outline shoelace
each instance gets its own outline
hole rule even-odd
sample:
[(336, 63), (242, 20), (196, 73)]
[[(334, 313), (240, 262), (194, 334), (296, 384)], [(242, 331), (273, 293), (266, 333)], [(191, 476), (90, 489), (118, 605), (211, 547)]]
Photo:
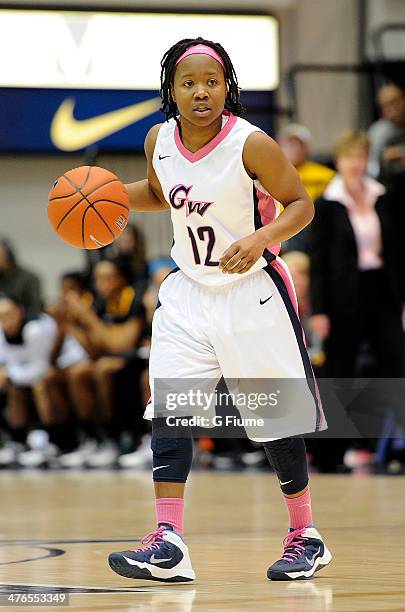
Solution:
[(305, 540), (299, 536), (305, 532), (305, 528), (302, 529), (297, 529), (289, 533), (283, 541), (284, 549), (282, 560), (292, 563), (294, 561), (299, 558), (299, 557), (306, 548), (302, 545)]
[(162, 535), (165, 530), (164, 525), (156, 530), (148, 534), (141, 539), (141, 544), (149, 544), (148, 546), (140, 547), (134, 550), (136, 552), (144, 552), (148, 550), (155, 550), (159, 549), (159, 545), (165, 540)]

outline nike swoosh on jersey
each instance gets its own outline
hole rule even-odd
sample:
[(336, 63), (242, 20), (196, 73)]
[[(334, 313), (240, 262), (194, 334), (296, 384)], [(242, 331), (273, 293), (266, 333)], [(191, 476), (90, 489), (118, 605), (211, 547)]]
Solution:
[(285, 485), (289, 483), (293, 482), (293, 480), (288, 480), (290, 481), (283, 482), (279, 481), (280, 483), (280, 485)]
[(50, 136), (54, 145), (64, 151), (73, 151), (83, 148), (109, 136), (122, 129), (149, 116), (159, 110), (161, 103), (161, 99), (157, 97), (87, 119), (77, 120), (74, 116), (75, 101), (72, 97), (64, 100), (56, 112), (51, 123)]

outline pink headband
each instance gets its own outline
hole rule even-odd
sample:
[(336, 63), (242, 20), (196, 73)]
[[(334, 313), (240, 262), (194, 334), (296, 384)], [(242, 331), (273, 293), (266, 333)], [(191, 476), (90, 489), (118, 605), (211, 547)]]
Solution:
[(198, 44), (188, 48), (180, 57), (176, 62), (176, 66), (181, 61), (187, 57), (194, 54), (204, 54), (208, 55), (220, 63), (224, 70), (225, 70), (224, 62), (218, 53), (212, 48), (206, 45), (202, 44)]

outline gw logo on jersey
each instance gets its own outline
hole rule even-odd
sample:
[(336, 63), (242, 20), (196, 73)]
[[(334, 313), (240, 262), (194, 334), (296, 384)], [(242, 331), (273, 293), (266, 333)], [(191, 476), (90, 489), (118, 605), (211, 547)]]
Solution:
[(174, 209), (179, 210), (185, 206), (186, 213), (186, 217), (195, 212), (202, 217), (208, 209), (214, 202), (209, 202), (197, 200), (191, 200), (188, 196), (193, 186), (187, 186), (179, 184), (174, 186), (170, 191), (169, 196), (170, 203)]

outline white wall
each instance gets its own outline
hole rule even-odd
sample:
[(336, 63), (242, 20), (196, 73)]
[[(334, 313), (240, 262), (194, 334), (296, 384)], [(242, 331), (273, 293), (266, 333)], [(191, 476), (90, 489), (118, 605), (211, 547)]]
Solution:
[[(369, 0), (368, 5), (367, 29), (370, 34), (379, 27), (385, 24), (393, 24), (400, 23), (405, 24), (405, 4), (403, 0)], [(393, 57), (398, 57), (399, 52), (401, 57), (405, 57), (405, 37), (403, 32), (393, 35), (391, 35), (384, 47), (386, 53)], [(373, 58), (373, 48), (370, 37), (367, 47), (369, 56)]]
[(405, 22), (405, 4), (403, 0), (368, 0), (368, 22), (367, 26), (370, 31), (381, 25), (386, 23)]
[[(357, 3), (353, 0), (298, 0), (295, 9), (281, 13), (282, 74), (295, 64), (357, 64), (358, 45), (357, 40)], [(299, 114), (297, 119), (311, 130), (313, 137), (313, 147), (316, 152), (328, 151), (336, 136), (344, 129), (355, 126), (357, 119), (357, 77), (338, 74), (301, 73), (296, 82), (297, 86)], [(281, 99), (284, 104), (288, 104), (289, 100), (286, 94), (286, 81), (284, 76), (281, 93)]]

